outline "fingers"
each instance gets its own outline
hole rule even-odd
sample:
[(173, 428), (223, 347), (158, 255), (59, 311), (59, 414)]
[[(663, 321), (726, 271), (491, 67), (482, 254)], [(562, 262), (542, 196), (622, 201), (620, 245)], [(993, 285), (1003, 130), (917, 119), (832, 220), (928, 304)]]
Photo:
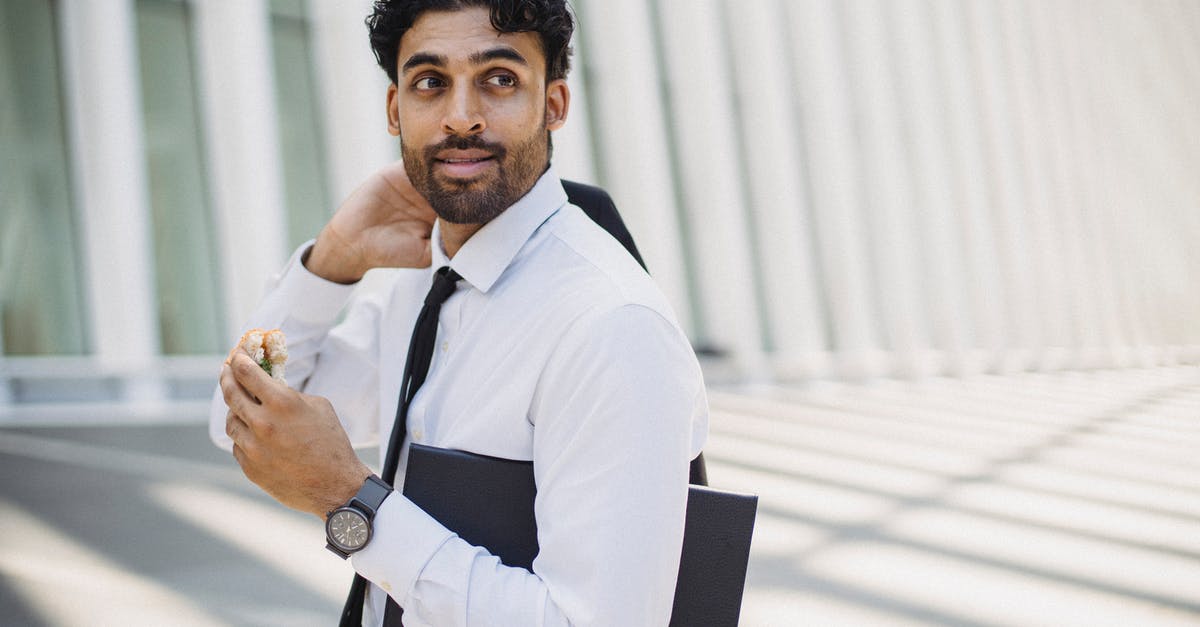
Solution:
[(250, 475), (254, 472), (254, 466), (251, 464), (244, 448), (235, 442), (232, 449), (232, 453), (235, 460), (241, 468), (245, 476), (257, 485), (258, 481)]
[(412, 242), (413, 252), (409, 255), (419, 261), (417, 267), (428, 268), (432, 263), (432, 249), (431, 240), (426, 236), (425, 238), (416, 240)]
[(426, 199), (413, 189), (412, 195), (406, 198), (414, 208), (414, 212), (413, 216), (431, 227), (437, 217), (436, 212)]
[(232, 409), (227, 412), (225, 428), (226, 433), (235, 445), (244, 442), (251, 434), (248, 426)]
[(252, 397), (264, 403), (272, 402), (278, 396), (280, 384), (274, 380), (256, 363), (245, 352), (238, 352), (230, 361), (229, 367), (236, 382)]
[(222, 392), (223, 399), (230, 410), (243, 414), (251, 405), (257, 403), (236, 380), (232, 371), (231, 365), (227, 363), (222, 366), (219, 378), (219, 386)]
[[(280, 408), (280, 390), (273, 386), (283, 387), (273, 380), (250, 358), (245, 353), (239, 352), (228, 365), (222, 367), (219, 382), (223, 397), (231, 415), (237, 416), (238, 423), (231, 424), (227, 416), (227, 434), (245, 448), (250, 432), (267, 437), (272, 430), (273, 413)], [(228, 431), (231, 428), (236, 430), (240, 425), (244, 434), (240, 440)], [(267, 378), (266, 385), (259, 378)]]
[(253, 433), (246, 424), (231, 410), (227, 413), (226, 422), (226, 433), (233, 442), (232, 447), (232, 454), (235, 460), (242, 469), (243, 473), (254, 482), (251, 474), (255, 470), (247, 451), (256, 446)]
[[(230, 413), (227, 417), (226, 429), (231, 438), (243, 448), (270, 441), (276, 437), (279, 425), (288, 422), (295, 417), (298, 409), (303, 405), (298, 392), (271, 378), (244, 352), (235, 355), (229, 365), (223, 366), (220, 377), (220, 386)], [(236, 438), (229, 430), (242, 434), (240, 438)], [(238, 422), (231, 422), (230, 415), (234, 416)]]
[(426, 198), (417, 191), (408, 176), (402, 160), (388, 165), (381, 169), (379, 173), (388, 186), (402, 201), (407, 214), (412, 217), (426, 221), (431, 224), (436, 217), (436, 213)]

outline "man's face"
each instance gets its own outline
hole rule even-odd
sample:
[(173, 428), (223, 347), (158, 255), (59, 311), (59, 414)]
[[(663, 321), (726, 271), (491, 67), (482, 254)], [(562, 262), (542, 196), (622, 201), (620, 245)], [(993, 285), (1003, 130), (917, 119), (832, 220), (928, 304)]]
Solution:
[(548, 132), (562, 126), (570, 99), (564, 80), (545, 82), (545, 61), (538, 34), (529, 32), (501, 34), (492, 28), (487, 8), (469, 8), (452, 12), (425, 12), (403, 36), (398, 53), (398, 82), (388, 90), (389, 132), (400, 137), (405, 168), (414, 186), (430, 203), (441, 219), (458, 224), (483, 224), (494, 218), (530, 190), (548, 165)]

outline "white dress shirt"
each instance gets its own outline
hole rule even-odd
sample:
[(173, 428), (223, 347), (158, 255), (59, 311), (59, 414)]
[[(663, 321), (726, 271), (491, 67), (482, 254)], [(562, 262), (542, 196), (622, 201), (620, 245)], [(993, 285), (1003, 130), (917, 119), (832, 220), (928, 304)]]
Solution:
[[(448, 264), (465, 278), (441, 309), (437, 342), (429, 375), (410, 407), (407, 429), (412, 442), (532, 462), (538, 491), (535, 504), (540, 551), (531, 571), (502, 565), (496, 557), (463, 541), (400, 494), (408, 449), (405, 441), (393, 494), (380, 506), (369, 547), (351, 557), (354, 568), (370, 582), (363, 624), (381, 625), (386, 592), (405, 608), (405, 626), (666, 626), (670, 615), (683, 533), (689, 462), (703, 448), (709, 413), (701, 374), (693, 352), (663, 295), (622, 246), (571, 204), (552, 168), (527, 195), (473, 235), (451, 260), (447, 261), (436, 226), (431, 269), (385, 271), (384, 288), (358, 294), (340, 325), (336, 322), (354, 290), (311, 275), (299, 261), (306, 245), (296, 252), (246, 326), (283, 329), (289, 341), (288, 382), (304, 392), (329, 398), (355, 445), (386, 443), (394, 419), (408, 343), (419, 310), (435, 269)], [(211, 411), (210, 433), (218, 446), (232, 446), (224, 432), (226, 408), (218, 389)]]

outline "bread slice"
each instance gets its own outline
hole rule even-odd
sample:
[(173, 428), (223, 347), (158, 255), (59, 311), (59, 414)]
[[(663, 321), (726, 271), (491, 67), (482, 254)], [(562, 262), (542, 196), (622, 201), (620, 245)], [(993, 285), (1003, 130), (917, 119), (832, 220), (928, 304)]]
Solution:
[(256, 328), (248, 331), (240, 338), (237, 344), (231, 351), (227, 363), (238, 349), (243, 350), (274, 379), (286, 384), (285, 375), (285, 366), (288, 355), (285, 335), (280, 329), (265, 330)]

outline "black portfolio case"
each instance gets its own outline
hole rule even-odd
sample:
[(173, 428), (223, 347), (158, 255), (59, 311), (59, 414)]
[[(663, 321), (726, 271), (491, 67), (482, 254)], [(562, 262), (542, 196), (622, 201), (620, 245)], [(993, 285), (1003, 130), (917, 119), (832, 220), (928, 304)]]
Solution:
[[(484, 547), (506, 565), (530, 569), (538, 551), (534, 501), (536, 490), (531, 462), (502, 459), (412, 443), (403, 492), (411, 501), (472, 545)], [(675, 627), (730, 627), (738, 623), (757, 501), (757, 496), (737, 494), (694, 485), (689, 488), (684, 540), (670, 626)]]

